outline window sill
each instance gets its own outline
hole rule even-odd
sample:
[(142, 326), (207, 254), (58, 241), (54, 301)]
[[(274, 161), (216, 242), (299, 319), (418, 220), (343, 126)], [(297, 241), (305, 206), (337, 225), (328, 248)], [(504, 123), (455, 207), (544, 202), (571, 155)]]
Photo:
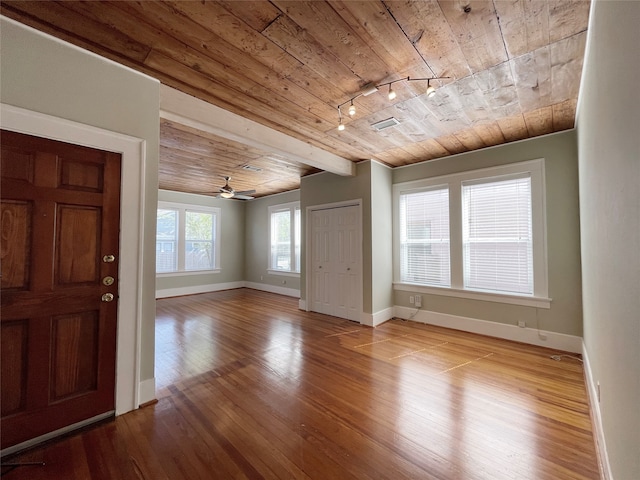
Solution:
[(297, 272), (293, 272), (276, 270), (272, 270), (268, 269), (267, 273), (271, 275), (275, 275), (291, 277), (299, 278), (301, 273)]
[(548, 309), (551, 307), (552, 298), (501, 294), (442, 287), (435, 287), (404, 283), (393, 283), (394, 290), (410, 292), (453, 297), (492, 302)]
[(190, 276), (197, 275), (216, 274), (222, 271), (219, 269), (212, 270), (204, 270), (184, 271), (172, 272), (156, 273), (156, 277), (173, 277)]

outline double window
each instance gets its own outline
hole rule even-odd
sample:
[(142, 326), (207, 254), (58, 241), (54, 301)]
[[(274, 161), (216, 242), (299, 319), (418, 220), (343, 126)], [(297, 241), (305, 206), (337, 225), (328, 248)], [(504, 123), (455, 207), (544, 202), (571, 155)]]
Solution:
[(157, 215), (156, 252), (156, 273), (166, 273), (212, 271), (219, 269), (220, 210), (218, 208), (160, 202)]
[(527, 305), (548, 306), (545, 229), (544, 224), (544, 167), (542, 159), (395, 185), (394, 192), (397, 216), (395, 232), (396, 264), (395, 270), (396, 288), (417, 290), (437, 293), (490, 300), (505, 301)]
[(293, 202), (269, 207), (269, 224), (270, 228), (269, 263), (268, 268), (271, 272), (298, 274), (300, 271), (300, 243), (301, 239), (300, 220), (300, 211), (299, 202)]

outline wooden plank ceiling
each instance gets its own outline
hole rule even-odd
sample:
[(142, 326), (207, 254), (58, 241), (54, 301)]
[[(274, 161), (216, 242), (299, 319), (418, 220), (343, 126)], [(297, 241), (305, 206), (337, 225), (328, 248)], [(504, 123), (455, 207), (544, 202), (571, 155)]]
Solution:
[[(510, 0), (230, 1), (8, 1), (1, 2), (2, 14), (152, 76), (167, 85), (355, 162), (372, 157), (391, 166), (404, 165), (573, 128), (589, 12), (589, 0)], [(220, 176), (229, 174), (236, 190), (257, 189), (256, 197), (298, 188), (300, 177), (316, 170), (272, 154), (166, 121), (161, 126), (160, 188), (196, 193), (213, 192), (225, 181)], [(367, 83), (376, 85), (404, 78), (452, 77), (430, 82), (439, 89), (434, 97), (426, 97), (427, 81), (393, 83), (396, 99), (388, 100), (388, 86), (371, 95), (354, 99), (358, 112), (351, 118), (342, 107), (345, 130), (338, 132), (338, 105), (357, 95)], [(371, 124), (392, 117), (401, 123), (378, 133)], [(261, 173), (241, 169), (247, 164), (262, 168)]]

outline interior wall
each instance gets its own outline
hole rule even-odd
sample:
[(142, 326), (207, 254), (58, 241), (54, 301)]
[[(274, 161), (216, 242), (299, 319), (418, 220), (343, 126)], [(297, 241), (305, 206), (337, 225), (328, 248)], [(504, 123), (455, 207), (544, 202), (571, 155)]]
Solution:
[[(423, 310), (517, 326), (518, 320), (525, 320), (527, 327), (574, 336), (582, 337), (582, 315), (577, 154), (576, 133), (572, 130), (452, 156), (442, 159), (393, 169), (393, 184), (540, 158), (545, 158), (546, 213), (549, 298), (552, 298), (551, 308), (547, 309), (436, 295), (423, 295)], [(395, 305), (410, 307), (409, 298), (412, 292), (394, 291)]]
[[(269, 285), (274, 287), (300, 290), (300, 276), (276, 274), (268, 272), (269, 252), (269, 217), (268, 208), (271, 206), (300, 201), (300, 189), (290, 192), (258, 198), (246, 203), (244, 249), (245, 247), (245, 263), (244, 280), (257, 284)], [(304, 215), (302, 215), (302, 231), (304, 231)]]
[[(301, 178), (300, 198), (302, 215), (306, 216), (307, 207), (353, 200), (362, 200), (362, 220), (363, 230), (362, 234), (363, 254), (363, 312), (372, 314), (372, 261), (371, 202), (371, 162), (359, 162), (356, 166), (356, 177), (341, 176), (325, 172)], [(302, 258), (306, 258), (306, 233), (304, 228), (302, 234)], [(306, 286), (303, 280), (300, 285), (301, 299), (306, 300)], [(301, 278), (305, 279), (306, 271), (305, 261), (301, 267)]]
[(129, 211), (123, 205), (121, 219), (123, 224), (139, 226), (139, 216), (144, 220), (144, 230), (141, 275), (141, 330), (140, 381), (152, 380), (154, 375), (155, 269), (155, 228), (157, 197), (159, 140), (159, 85), (158, 81), (2, 17), (0, 31), (2, 38), (2, 58), (0, 99), (3, 103), (142, 139), (146, 142), (144, 182), (145, 192), (143, 212)]
[(371, 240), (372, 244), (371, 248), (372, 254), (371, 260), (372, 296), (372, 313), (382, 312), (394, 306), (393, 299), (393, 253), (392, 248), (393, 244), (392, 179), (392, 169), (377, 162), (371, 162)]
[(584, 343), (593, 385), (600, 383), (600, 401), (593, 406), (599, 413), (612, 478), (623, 480), (640, 478), (640, 344), (640, 192), (640, 97), (638, 93), (640, 29), (640, 3), (632, 1), (597, 1), (592, 4), (585, 63), (577, 115), (582, 252), (582, 266), (584, 317)]
[(221, 228), (220, 251), (220, 272), (215, 273), (172, 276), (158, 275), (156, 279), (156, 292), (168, 291), (178, 289), (184, 291), (188, 289), (207, 285), (231, 283), (244, 281), (245, 259), (244, 251), (245, 225), (245, 202), (237, 200), (219, 199), (209, 196), (162, 190), (158, 191), (158, 201), (164, 201), (221, 208), (220, 221)]

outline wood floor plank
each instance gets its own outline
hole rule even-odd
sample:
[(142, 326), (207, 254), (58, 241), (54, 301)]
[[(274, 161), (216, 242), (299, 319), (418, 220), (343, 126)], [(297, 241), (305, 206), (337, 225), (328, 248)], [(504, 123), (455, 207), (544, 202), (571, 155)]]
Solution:
[[(157, 301), (156, 360), (157, 403), (23, 453), (5, 461), (44, 461), (47, 465), (2, 471), (7, 480), (30, 479), (248, 479), (353, 480), (381, 479), (486, 480), (517, 479), (522, 480), (599, 479), (581, 361), (578, 356), (489, 337), (394, 319), (374, 329), (341, 319), (298, 310), (297, 299), (246, 289), (240, 289)], [(561, 353), (560, 362), (550, 356)]]

